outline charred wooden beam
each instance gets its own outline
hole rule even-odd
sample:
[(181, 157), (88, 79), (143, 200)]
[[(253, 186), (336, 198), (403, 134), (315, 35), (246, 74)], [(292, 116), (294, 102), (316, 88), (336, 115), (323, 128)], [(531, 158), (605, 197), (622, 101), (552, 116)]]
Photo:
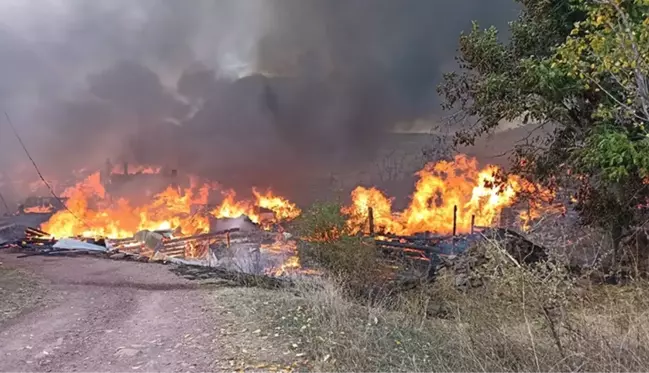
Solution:
[(215, 238), (234, 232), (238, 232), (240, 228), (235, 228), (231, 229), (225, 230), (215, 232), (202, 234), (191, 236), (182, 237), (170, 239), (165, 241), (165, 245), (171, 243), (187, 241), (196, 240)]
[(403, 243), (387, 241), (379, 240), (375, 240), (376, 245), (380, 247), (383, 246), (394, 247), (398, 248), (411, 249), (421, 250), (426, 252), (441, 253), (441, 250), (435, 247), (426, 245), (407, 243)]
[(38, 237), (47, 237), (51, 236), (50, 234), (37, 228), (29, 227), (28, 226), (25, 230), (25, 235), (29, 237), (29, 236)]
[(449, 239), (453, 237), (452, 235), (417, 235), (405, 236), (390, 234), (382, 234), (382, 236), (393, 239), (409, 241), (428, 241), (437, 242), (442, 240)]
[(231, 281), (236, 284), (244, 286), (254, 286), (274, 289), (281, 288), (289, 288), (295, 285), (293, 281), (287, 278), (267, 276), (269, 275), (251, 274), (237, 271), (227, 270), (222, 268), (183, 264), (175, 264), (169, 269), (174, 273), (190, 280), (224, 279)]
[(425, 260), (429, 260), (428, 253), (427, 251), (419, 249), (406, 248), (389, 246), (382, 246), (378, 246), (381, 250), (385, 250), (387, 252), (395, 252), (407, 257), (412, 258), (420, 258)]

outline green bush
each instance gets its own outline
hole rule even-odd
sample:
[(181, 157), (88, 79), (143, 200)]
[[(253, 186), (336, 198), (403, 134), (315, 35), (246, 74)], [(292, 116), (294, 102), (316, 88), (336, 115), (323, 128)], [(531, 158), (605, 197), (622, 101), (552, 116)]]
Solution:
[(338, 203), (316, 203), (304, 212), (295, 222), (295, 228), (298, 234), (304, 239), (311, 241), (329, 241), (341, 236), (349, 233), (349, 229), (347, 225), (347, 218), (341, 212), (342, 205)]
[(296, 222), (296, 229), (302, 240), (298, 250), (300, 262), (308, 266), (314, 266), (325, 270), (327, 275), (343, 279), (346, 284), (351, 287), (365, 286), (376, 277), (377, 267), (377, 250), (372, 240), (350, 234), (346, 216), (341, 213), (341, 205), (334, 203), (319, 203), (306, 210)]

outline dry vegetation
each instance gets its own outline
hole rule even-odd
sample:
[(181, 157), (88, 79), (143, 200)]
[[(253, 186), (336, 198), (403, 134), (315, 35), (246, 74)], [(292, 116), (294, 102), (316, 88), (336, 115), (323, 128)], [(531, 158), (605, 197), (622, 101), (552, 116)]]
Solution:
[(298, 295), (286, 293), (274, 298), (266, 309), (265, 319), (273, 320), (271, 325), (298, 340), (302, 351), (307, 354), (315, 369), (321, 371), (641, 371), (649, 368), (649, 335), (647, 331), (648, 288), (643, 282), (625, 286), (598, 285), (588, 288), (580, 287), (557, 268), (531, 269), (521, 268), (496, 254), (490, 264), (480, 269), (484, 284), (478, 288), (463, 290), (456, 288), (452, 274), (444, 274), (433, 284), (368, 302), (349, 297), (346, 286), (330, 279), (301, 283)]
[[(649, 285), (639, 279), (622, 285), (593, 284), (587, 272), (580, 277), (569, 273), (565, 255), (554, 255), (552, 262), (530, 267), (522, 266), (512, 260), (496, 242), (484, 243), (482, 248), (489, 260), (471, 273), (480, 285), (469, 289), (456, 287), (454, 273), (444, 271), (434, 283), (421, 284), (415, 288), (368, 297), (366, 293), (357, 291), (359, 283), (367, 290), (367, 277), (357, 275), (376, 266), (376, 258), (365, 255), (350, 255), (359, 247), (346, 240), (333, 243), (317, 242), (317, 250), (332, 251), (326, 255), (321, 252), (315, 257), (306, 252), (309, 259), (322, 261), (329, 275), (321, 279), (299, 281), (297, 290), (275, 294), (256, 307), (256, 320), (267, 320), (266, 328), (282, 331), (308, 360), (310, 369), (318, 371), (646, 371), (649, 367), (649, 335), (647, 327), (649, 304)], [(554, 238), (560, 251), (567, 252), (568, 241), (560, 242)], [(351, 260), (337, 267), (346, 249)], [(594, 241), (582, 239), (569, 241), (582, 244)], [(318, 228), (322, 230), (322, 221), (318, 221)]]

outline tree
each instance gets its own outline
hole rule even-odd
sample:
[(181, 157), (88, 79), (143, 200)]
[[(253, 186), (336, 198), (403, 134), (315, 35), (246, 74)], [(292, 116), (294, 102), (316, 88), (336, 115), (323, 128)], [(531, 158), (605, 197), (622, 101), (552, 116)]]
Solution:
[(637, 206), (646, 204), (649, 192), (646, 181), (649, 174), (649, 142), (646, 129), (649, 125), (649, 96), (647, 87), (649, 66), (649, 0), (519, 0), (523, 9), (518, 19), (510, 24), (511, 37), (505, 42), (500, 42), (496, 28), (481, 30), (476, 23), (470, 33), (461, 35), (459, 53), (460, 71), (448, 74), (438, 89), (444, 98), (444, 108), (475, 119), (473, 126), (456, 136), (456, 143), (472, 144), (477, 137), (493, 129), (500, 121), (521, 119), (524, 123), (538, 123), (538, 128), (554, 127), (547, 136), (540, 136), (516, 147), (512, 170), (550, 186), (578, 185), (578, 208), (585, 224), (596, 224), (609, 228), (617, 247), (625, 229), (645, 218)]

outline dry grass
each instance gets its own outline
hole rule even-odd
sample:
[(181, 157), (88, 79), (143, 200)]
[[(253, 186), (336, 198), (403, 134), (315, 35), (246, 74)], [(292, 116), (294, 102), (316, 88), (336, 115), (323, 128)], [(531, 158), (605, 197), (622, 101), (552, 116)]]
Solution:
[(287, 333), (280, 327), (275, 326), (269, 317), (280, 303), (279, 299), (288, 299), (290, 295), (281, 292), (249, 287), (222, 287), (209, 292), (209, 300), (212, 304), (212, 309), (215, 315), (215, 323), (220, 335), (213, 341), (217, 346), (219, 351), (214, 363), (214, 368), (219, 371), (299, 371), (308, 366), (309, 361), (305, 354), (300, 351), (299, 337)]
[(623, 287), (605, 286), (579, 288), (561, 269), (544, 267), (535, 269), (520, 268), (501, 255), (498, 248), (490, 248), (492, 261), (478, 271), (484, 281), (482, 287), (463, 291), (456, 288), (452, 274), (445, 274), (434, 284), (382, 299), (372, 305), (364, 304), (348, 297), (344, 287), (331, 280), (317, 280), (300, 283), (299, 296), (289, 292), (276, 296), (261, 318), (272, 321), (270, 327), (278, 328), (298, 342), (301, 349), (309, 357), (313, 370), (322, 371), (643, 371), (649, 369), (649, 335), (647, 326), (649, 305), (649, 286), (639, 283)]
[[(279, 348), (302, 359), (308, 369), (318, 371), (649, 371), (649, 328), (645, 326), (649, 320), (649, 284), (637, 281), (624, 286), (596, 285), (568, 274), (568, 262), (595, 267), (609, 251), (602, 237), (585, 232), (558, 230), (562, 224), (531, 232), (552, 250), (552, 262), (532, 267), (521, 266), (494, 242), (485, 243), (479, 250), (488, 259), (471, 273), (472, 283), (481, 286), (467, 289), (457, 288), (455, 273), (441, 273), (434, 283), (423, 284), (411, 290), (389, 291), (368, 297), (360, 288), (367, 289), (368, 279), (359, 273), (376, 274), (377, 258), (360, 249), (358, 239), (323, 240), (302, 253), (325, 269), (331, 278), (298, 281), (297, 289), (279, 291), (256, 297), (253, 321), (263, 330), (273, 330), (281, 337), (277, 340)], [(332, 207), (329, 215), (314, 209), (312, 219), (302, 223), (306, 232), (326, 231), (339, 220)]]

